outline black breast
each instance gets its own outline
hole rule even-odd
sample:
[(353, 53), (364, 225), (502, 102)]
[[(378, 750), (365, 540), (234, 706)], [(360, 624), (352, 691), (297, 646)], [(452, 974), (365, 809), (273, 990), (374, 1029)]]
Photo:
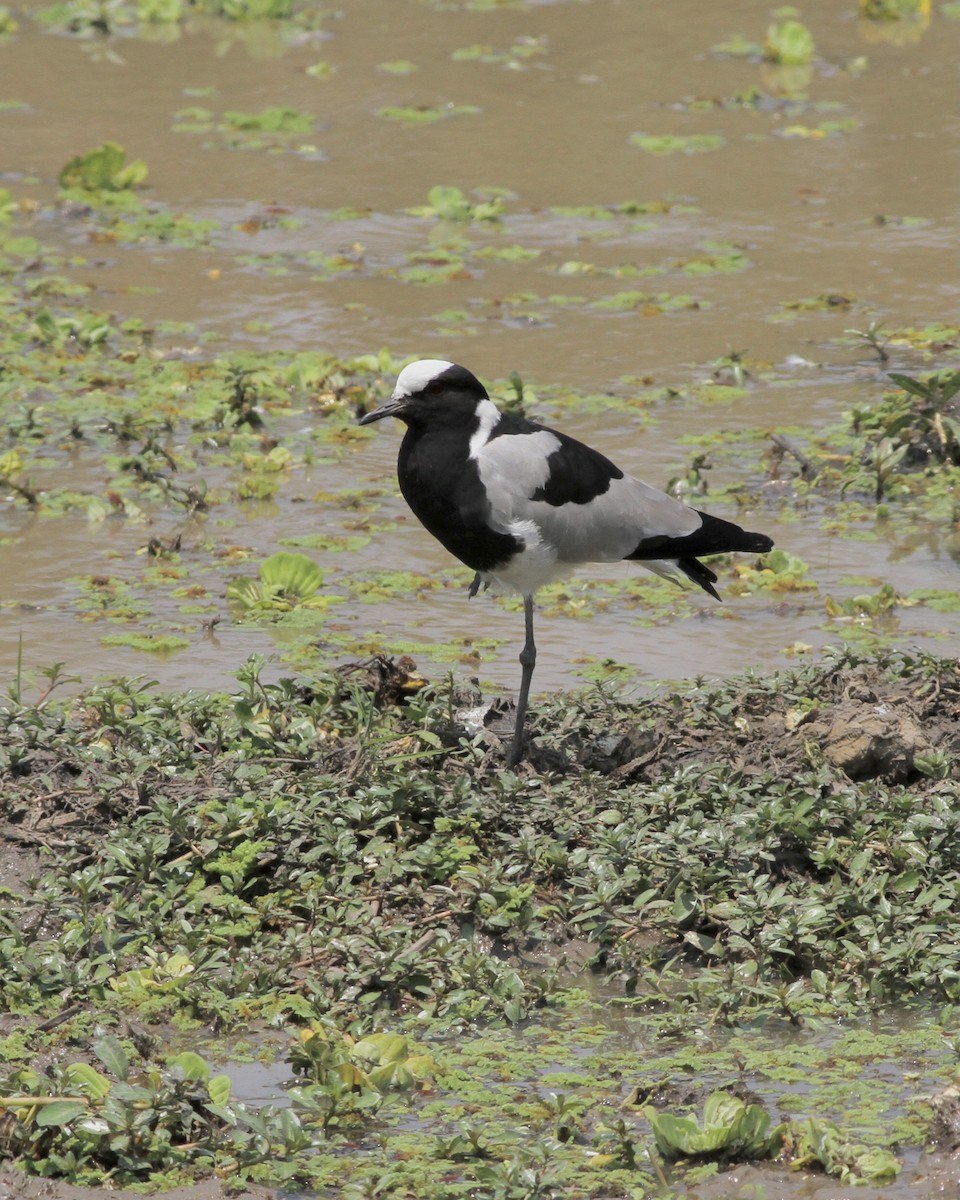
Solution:
[(428, 531), (452, 554), (474, 571), (485, 572), (502, 565), (523, 548), (523, 542), (514, 536), (492, 529), (488, 522), (490, 508), (475, 461), (469, 457), (469, 429), (419, 430), (409, 426), (399, 448), (398, 477), (401, 491), (410, 508)]

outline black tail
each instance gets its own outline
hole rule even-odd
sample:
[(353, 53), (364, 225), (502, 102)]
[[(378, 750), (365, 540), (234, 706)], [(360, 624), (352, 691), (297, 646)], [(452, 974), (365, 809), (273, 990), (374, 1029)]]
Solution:
[(686, 556), (677, 560), (677, 565), (681, 571), (716, 599), (720, 602), (721, 598), (714, 586), (718, 577), (712, 570), (695, 558), (690, 556)]
[(697, 510), (702, 522), (700, 529), (683, 537), (659, 535), (644, 538), (627, 558), (632, 560), (659, 559), (676, 561), (680, 570), (716, 599), (721, 599), (713, 585), (717, 580), (716, 574), (699, 561), (697, 557), (730, 552), (765, 553), (773, 547), (773, 540), (765, 534), (746, 531), (736, 524)]

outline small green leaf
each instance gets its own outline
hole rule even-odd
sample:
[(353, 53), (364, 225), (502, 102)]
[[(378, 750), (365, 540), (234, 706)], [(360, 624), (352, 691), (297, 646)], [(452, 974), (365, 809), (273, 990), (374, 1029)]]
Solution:
[(38, 1128), (61, 1128), (88, 1112), (87, 1105), (81, 1101), (73, 1100), (61, 1100), (50, 1104), (42, 1106), (37, 1113), (34, 1123)]
[(208, 1092), (213, 1103), (219, 1106), (226, 1105), (230, 1100), (232, 1085), (230, 1077), (225, 1074), (219, 1074), (209, 1079), (208, 1086)]
[(99, 1039), (94, 1043), (93, 1048), (95, 1053), (104, 1067), (120, 1080), (126, 1080), (129, 1074), (129, 1062), (128, 1057), (119, 1039), (112, 1035), (108, 1035)]
[(68, 1064), (64, 1071), (64, 1076), (69, 1085), (92, 1099), (103, 1099), (110, 1091), (112, 1086), (110, 1081), (89, 1064), (79, 1062)]
[(186, 1081), (206, 1083), (209, 1078), (209, 1068), (204, 1059), (194, 1052), (185, 1050), (168, 1060), (168, 1066), (172, 1068), (178, 1068)]
[(371, 1035), (357, 1042), (353, 1048), (353, 1054), (359, 1058), (381, 1064), (398, 1061), (408, 1055), (408, 1041), (403, 1035), (385, 1032)]
[(895, 384), (903, 390), (909, 393), (928, 400), (931, 399), (931, 391), (929, 386), (911, 377), (901, 374), (889, 373), (888, 376)]

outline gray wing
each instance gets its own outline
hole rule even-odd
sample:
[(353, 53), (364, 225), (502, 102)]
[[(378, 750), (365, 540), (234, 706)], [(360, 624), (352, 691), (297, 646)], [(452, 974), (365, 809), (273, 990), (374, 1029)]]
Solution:
[(597, 451), (556, 431), (539, 429), (532, 432), (492, 438), (477, 450), (476, 459), (491, 507), (490, 522), (506, 533), (515, 522), (533, 522), (543, 542), (554, 549), (559, 563), (618, 561), (630, 555), (644, 539), (654, 537), (681, 538), (696, 532), (702, 525), (699, 513), (662, 492), (624, 473)]

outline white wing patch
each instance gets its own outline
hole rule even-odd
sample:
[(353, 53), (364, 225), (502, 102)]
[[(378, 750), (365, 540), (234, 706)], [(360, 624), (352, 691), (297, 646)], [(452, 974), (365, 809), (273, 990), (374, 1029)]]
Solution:
[(488, 442), (492, 432), (501, 419), (501, 415), (493, 402), (488, 399), (483, 399), (477, 403), (476, 413), (479, 423), (477, 431), (471, 436), (469, 444), (469, 457), (478, 461), (482, 451)]

